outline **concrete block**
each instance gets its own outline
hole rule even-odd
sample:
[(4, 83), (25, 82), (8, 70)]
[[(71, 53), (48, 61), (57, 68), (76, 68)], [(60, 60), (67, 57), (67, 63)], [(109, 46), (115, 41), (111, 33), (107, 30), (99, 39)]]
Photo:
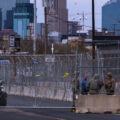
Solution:
[(56, 100), (67, 101), (72, 101), (72, 93), (70, 89), (64, 90), (66, 89), (54, 88), (44, 87), (28, 86), (6, 86), (7, 93), (11, 95), (18, 95), (23, 96), (34, 97), (43, 98)]
[(120, 111), (120, 95), (79, 95), (78, 99), (76, 101), (76, 110), (78, 114), (78, 112), (80, 113), (84, 113), (88, 112), (95, 113), (106, 113), (104, 112), (119, 113)]
[(68, 89), (64, 90), (64, 96), (63, 100), (66, 101), (72, 101), (72, 93), (71, 89)]
[(63, 101), (64, 90), (58, 89), (54, 89), (54, 98), (53, 99), (59, 100)]

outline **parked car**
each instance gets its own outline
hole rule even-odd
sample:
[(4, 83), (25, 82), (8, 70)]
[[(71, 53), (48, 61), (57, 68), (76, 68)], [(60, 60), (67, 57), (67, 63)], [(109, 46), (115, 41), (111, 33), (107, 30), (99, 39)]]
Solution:
[(3, 85), (3, 81), (0, 81), (0, 106), (6, 106), (7, 104), (7, 92), (6, 94), (5, 89)]

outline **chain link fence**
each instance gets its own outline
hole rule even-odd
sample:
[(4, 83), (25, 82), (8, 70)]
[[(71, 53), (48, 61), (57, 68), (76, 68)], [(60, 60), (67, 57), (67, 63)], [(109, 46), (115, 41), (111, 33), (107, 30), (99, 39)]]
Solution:
[[(0, 66), (0, 80), (4, 80), (8, 94), (18, 95), (29, 96), (35, 98), (38, 102), (38, 104), (41, 100), (39, 99), (50, 99), (66, 101), (72, 101), (72, 81), (73, 73), (77, 70), (78, 70), (79, 76), (78, 78), (80, 82), (84, 74), (87, 74), (88, 78), (88, 81), (92, 79), (93, 75), (93, 67), (94, 69), (94, 73), (98, 73), (100, 77), (101, 80), (104, 81), (105, 76), (107, 72), (112, 72), (113, 76), (114, 79), (115, 77), (116, 83), (116, 87), (118, 94), (119, 92), (119, 86), (120, 70), (119, 57), (114, 57), (109, 56), (105, 57), (105, 51), (98, 51), (96, 56), (98, 57), (94, 60), (94, 67), (92, 57), (90, 53), (85, 53), (76, 55), (47, 55), (48, 56), (43, 55), (31, 56), (27, 55), (23, 56), (18, 55), (4, 56), (1, 55)], [(76, 60), (77, 62), (77, 69), (76, 66)], [(36, 103), (35, 100), (34, 103)]]
[[(0, 79), (5, 81), (7, 84), (10, 83), (15, 83), (21, 85), (31, 85), (31, 86), (35, 84), (35, 82), (39, 83), (40, 82), (66, 82), (71, 82), (72, 76), (72, 74), (76, 71), (75, 68), (76, 70), (75, 64), (76, 66), (76, 55), (56, 55), (53, 57), (55, 61), (54, 62), (46, 61), (46, 59), (44, 55), (34, 56), (20, 56), (14, 55), (12, 56), (1, 56), (1, 61), (7, 60), (10, 62), (8, 63), (1, 63), (0, 66)], [(97, 57), (95, 61), (94, 59), (94, 72), (99, 74), (102, 80), (103, 79), (104, 79), (106, 73), (108, 72), (112, 72), (115, 79), (119, 79), (120, 75), (120, 61), (119, 63), (120, 57), (105, 57), (105, 54), (104, 54), (100, 52), (98, 54), (97, 52)], [(77, 69), (79, 73), (79, 79), (81, 79), (85, 73), (88, 75), (89, 79), (91, 79), (93, 75), (93, 61), (90, 53), (86, 53), (82, 54), (79, 54), (77, 58)], [(63, 76), (67, 73), (69, 73), (70, 74), (66, 77)], [(49, 56), (46, 57), (51, 59), (51, 55)]]

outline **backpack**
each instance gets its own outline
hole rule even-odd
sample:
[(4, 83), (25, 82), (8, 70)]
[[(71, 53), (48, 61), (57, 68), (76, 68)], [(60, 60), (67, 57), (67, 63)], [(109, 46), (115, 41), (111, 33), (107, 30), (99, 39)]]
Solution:
[(99, 89), (99, 85), (98, 81), (91, 80), (93, 81), (90, 82), (90, 89), (93, 90), (98, 90)]

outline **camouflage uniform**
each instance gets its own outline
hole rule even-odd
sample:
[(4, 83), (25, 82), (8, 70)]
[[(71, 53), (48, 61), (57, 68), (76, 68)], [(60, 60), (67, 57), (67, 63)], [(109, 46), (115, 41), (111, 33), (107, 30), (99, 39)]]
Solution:
[(105, 86), (106, 92), (108, 95), (113, 95), (114, 94), (115, 86), (115, 81), (112, 77), (112, 75), (109, 71), (109, 73), (107, 73), (107, 77), (105, 82)]
[(89, 94), (98, 94), (103, 84), (103, 82), (99, 80), (99, 75), (97, 74), (95, 74), (93, 78), (93, 79), (88, 82), (87, 89), (89, 92)]

